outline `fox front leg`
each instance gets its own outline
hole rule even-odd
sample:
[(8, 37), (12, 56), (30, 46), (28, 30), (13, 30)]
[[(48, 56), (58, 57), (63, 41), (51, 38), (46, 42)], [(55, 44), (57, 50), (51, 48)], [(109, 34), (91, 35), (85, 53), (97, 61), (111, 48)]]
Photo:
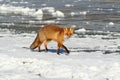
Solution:
[(57, 52), (58, 55), (61, 55), (59, 54), (60, 50), (61, 47), (65, 49), (68, 55), (70, 53), (66, 46), (62, 45), (64, 44), (58, 43), (58, 47)]
[(70, 52), (67, 48), (66, 46), (62, 45), (62, 46), (66, 51), (68, 55)]

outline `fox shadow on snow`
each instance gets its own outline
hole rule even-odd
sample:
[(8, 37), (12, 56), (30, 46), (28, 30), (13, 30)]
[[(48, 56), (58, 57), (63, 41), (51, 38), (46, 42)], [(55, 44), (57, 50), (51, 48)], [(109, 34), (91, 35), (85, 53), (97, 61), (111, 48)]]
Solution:
[[(44, 53), (48, 52), (55, 53), (57, 54), (57, 50), (55, 49), (48, 49), (48, 51), (44, 50), (46, 49), (41, 49), (40, 52), (46, 52)], [(60, 48), (59, 54), (66, 54), (67, 52), (65, 50), (61, 49)], [(31, 51), (35, 52), (39, 52), (36, 50), (31, 50)]]

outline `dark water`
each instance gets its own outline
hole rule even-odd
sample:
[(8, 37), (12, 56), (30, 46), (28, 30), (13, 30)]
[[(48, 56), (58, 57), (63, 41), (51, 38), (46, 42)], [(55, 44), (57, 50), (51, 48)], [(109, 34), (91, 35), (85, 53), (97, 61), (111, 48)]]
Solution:
[[(115, 31), (120, 32), (120, 0), (0, 0), (0, 28), (5, 28), (14, 29), (17, 31), (22, 31), (20, 32), (28, 31), (26, 32), (36, 31), (42, 26), (46, 24), (57, 24), (63, 26), (68, 25), (66, 26), (75, 25), (77, 26), (76, 29), (83, 28), (87, 29), (87, 30), (106, 31)], [(39, 9), (43, 11), (42, 18), (40, 19), (37, 18), (40, 16), (34, 16)], [(59, 11), (63, 13), (64, 15), (64, 17), (60, 15), (58, 15), (54, 16), (56, 11)], [(47, 8), (49, 9), (46, 9)], [(52, 8), (54, 9), (51, 9)], [(51, 12), (53, 13), (50, 13)], [(31, 14), (32, 13), (34, 14)]]

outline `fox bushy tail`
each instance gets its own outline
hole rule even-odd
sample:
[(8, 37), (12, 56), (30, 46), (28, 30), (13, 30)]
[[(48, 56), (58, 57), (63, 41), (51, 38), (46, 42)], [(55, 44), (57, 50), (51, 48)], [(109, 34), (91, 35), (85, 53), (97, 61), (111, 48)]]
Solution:
[(30, 49), (34, 49), (38, 47), (39, 38), (39, 34), (38, 33), (35, 39), (31, 45), (30, 44)]

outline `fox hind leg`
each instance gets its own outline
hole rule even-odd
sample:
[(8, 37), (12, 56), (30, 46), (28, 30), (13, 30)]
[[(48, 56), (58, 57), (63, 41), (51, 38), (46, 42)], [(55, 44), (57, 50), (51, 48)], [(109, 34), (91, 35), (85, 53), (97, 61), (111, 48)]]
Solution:
[(38, 52), (40, 52), (40, 47), (42, 43), (43, 42), (39, 42), (38, 47)]
[(51, 40), (52, 39), (47, 39), (44, 43), (45, 50), (48, 51), (47, 45)]
[(60, 55), (59, 53), (61, 45), (59, 42), (58, 45), (57, 54)]

